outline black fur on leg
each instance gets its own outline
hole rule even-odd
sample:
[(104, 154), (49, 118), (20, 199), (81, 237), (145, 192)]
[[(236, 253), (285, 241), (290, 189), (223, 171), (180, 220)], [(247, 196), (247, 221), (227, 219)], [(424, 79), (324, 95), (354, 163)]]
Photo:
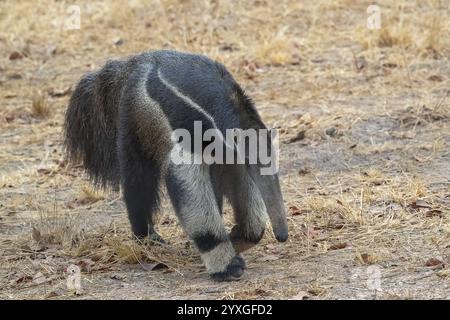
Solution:
[(153, 220), (159, 206), (159, 184), (161, 176), (161, 169), (156, 161), (145, 156), (141, 149), (133, 130), (130, 128), (129, 123), (124, 121), (119, 131), (119, 136), (118, 153), (124, 198), (126, 205), (133, 233), (137, 237), (141, 239), (148, 237), (162, 240), (159, 242), (164, 242), (159, 235), (156, 234), (153, 227)]
[(211, 251), (224, 241), (224, 240), (213, 233), (211, 232), (205, 232), (201, 234), (194, 234), (192, 237), (193, 240), (200, 253), (205, 253)]
[(220, 282), (225, 281), (232, 281), (239, 280), (239, 279), (243, 274), (246, 267), (244, 259), (240, 256), (236, 255), (227, 266), (225, 271), (211, 274), (211, 278), (216, 281)]

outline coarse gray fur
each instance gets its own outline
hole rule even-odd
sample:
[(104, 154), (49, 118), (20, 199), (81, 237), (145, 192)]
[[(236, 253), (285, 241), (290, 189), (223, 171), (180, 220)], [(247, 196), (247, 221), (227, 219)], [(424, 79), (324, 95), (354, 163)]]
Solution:
[[(243, 274), (245, 263), (240, 254), (260, 241), (264, 233), (268, 214), (277, 240), (286, 241), (288, 235), (283, 200), (277, 174), (261, 176), (258, 164), (176, 164), (170, 161), (170, 153), (174, 144), (171, 139), (172, 130), (182, 128), (192, 132), (194, 121), (202, 121), (205, 130), (212, 128), (220, 130), (225, 137), (225, 129), (266, 129), (251, 101), (224, 66), (200, 55), (170, 51), (153, 51), (120, 60), (108, 61), (104, 67), (83, 77), (78, 84), (70, 100), (65, 119), (65, 145), (69, 158), (75, 162), (81, 162), (94, 183), (102, 187), (122, 188), (133, 233), (136, 237), (162, 240), (154, 229), (154, 216), (158, 210), (161, 184), (165, 182), (172, 203), (183, 228), (195, 244), (208, 271), (214, 279), (220, 281), (237, 279)], [(221, 216), (224, 195), (233, 206), (236, 224), (229, 234), (225, 228)]]

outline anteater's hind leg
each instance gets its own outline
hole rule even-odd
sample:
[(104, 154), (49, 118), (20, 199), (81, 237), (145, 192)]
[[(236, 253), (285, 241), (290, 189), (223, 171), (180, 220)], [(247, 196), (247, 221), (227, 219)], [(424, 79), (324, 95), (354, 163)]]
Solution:
[(266, 209), (259, 189), (248, 173), (245, 165), (228, 165), (224, 177), (224, 187), (225, 193), (233, 208), (236, 224), (232, 229), (230, 235), (233, 245), (238, 254), (256, 245), (262, 238), (265, 230), (267, 219)]
[(199, 251), (202, 259), (208, 271), (212, 278), (218, 281), (225, 281), (234, 280), (238, 278), (243, 274), (245, 266), (244, 260), (240, 257), (236, 255), (235, 251), (223, 223), (210, 175), (210, 167), (206, 165), (176, 165), (171, 163), (168, 170), (167, 177), (167, 188), (176, 213), (185, 231), (192, 240)]
[(132, 130), (127, 130), (128, 126), (123, 126), (123, 132), (119, 133), (118, 155), (119, 159), (123, 192), (124, 197), (132, 230), (135, 236), (141, 239), (147, 239), (160, 242), (164, 242), (154, 229), (154, 217), (158, 209), (159, 201), (159, 184), (161, 177), (161, 169), (157, 161), (148, 158), (142, 150), (138, 140)]

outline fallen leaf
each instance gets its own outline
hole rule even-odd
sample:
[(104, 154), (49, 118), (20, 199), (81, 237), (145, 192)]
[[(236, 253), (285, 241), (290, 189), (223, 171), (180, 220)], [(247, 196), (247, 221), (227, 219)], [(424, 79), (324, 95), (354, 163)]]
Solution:
[(362, 253), (357, 255), (358, 260), (363, 264), (372, 264), (376, 262), (378, 262), (377, 261), (376, 257), (367, 253)]
[(408, 206), (414, 209), (427, 208), (431, 208), (431, 206), (423, 200), (419, 200), (421, 199), (413, 201), (411, 204), (408, 205)]
[(264, 296), (268, 294), (268, 292), (260, 288), (257, 288), (253, 290), (253, 294), (260, 296)]
[(15, 117), (13, 116), (6, 116), (5, 119), (7, 123), (10, 123), (14, 121)]
[(66, 203), (66, 207), (69, 209), (73, 209), (77, 208), (80, 204), (79, 205), (78, 199), (73, 199), (75, 200), (72, 200)]
[(432, 76), (428, 77), (428, 80), (437, 82), (441, 82), (444, 81), (444, 77), (440, 75), (430, 75)]
[(369, 261), (370, 255), (366, 253), (364, 253), (360, 255), (361, 261), (364, 263), (368, 263)]
[(293, 143), (304, 139), (305, 137), (305, 130), (302, 130), (298, 132), (294, 137), (288, 139), (283, 143), (288, 144)]
[(343, 243), (339, 243), (331, 245), (328, 249), (329, 250), (337, 250), (346, 248), (348, 245), (348, 243), (344, 242)]
[(244, 59), (241, 64), (241, 68), (245, 71), (247, 78), (252, 79), (254, 78), (254, 73), (259, 69), (260, 69), (259, 65), (255, 62), (248, 61), (247, 59)]
[(13, 60), (22, 59), (23, 57), (23, 55), (19, 52), (17, 51), (13, 51), (9, 56), (9, 60)]
[(298, 172), (299, 174), (300, 175), (305, 175), (310, 173), (310, 170), (307, 168), (301, 168), (301, 170), (300, 168)]
[(431, 259), (427, 260), (426, 265), (427, 267), (431, 267), (443, 265), (443, 263), (440, 259), (436, 258), (429, 258)]
[(93, 260), (86, 258), (88, 259), (83, 259), (77, 262), (76, 265), (77, 266), (81, 269), (82, 272), (87, 272), (87, 273), (91, 272), (95, 263)]
[(150, 263), (142, 263), (141, 265), (144, 270), (149, 271), (159, 270), (163, 269), (167, 269), (169, 267), (166, 264), (158, 262), (159, 263), (148, 264)]
[(292, 216), (296, 216), (301, 214), (302, 213), (300, 209), (296, 206), (295, 205), (291, 205), (291, 207), (290, 205), (288, 211)]
[(220, 51), (230, 51), (230, 52), (235, 50), (232, 44), (223, 44), (225, 45), (221, 45), (219, 48)]
[(52, 172), (52, 170), (45, 168), (41, 168), (37, 169), (37, 171), (39, 174), (48, 175)]
[(386, 68), (396, 68), (399, 66), (395, 63), (387, 62), (388, 63), (383, 63), (382, 66)]

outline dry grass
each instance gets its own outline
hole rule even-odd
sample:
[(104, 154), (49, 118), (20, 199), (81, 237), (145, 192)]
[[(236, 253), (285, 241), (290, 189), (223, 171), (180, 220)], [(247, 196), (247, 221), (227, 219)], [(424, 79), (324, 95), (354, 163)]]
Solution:
[(50, 114), (50, 108), (49, 108), (46, 96), (41, 92), (40, 91), (35, 93), (32, 99), (31, 110), (32, 115), (36, 117), (44, 118), (49, 116)]
[[(135, 1), (79, 1), (81, 12), (81, 30), (67, 30), (63, 25), (68, 3), (59, 1), (6, 1), (0, 2), (0, 141), (0, 298), (74, 298), (65, 285), (67, 267), (74, 264), (81, 268), (83, 287), (81, 298), (213, 298), (217, 299), (342, 298), (387, 299), (448, 298), (448, 276), (450, 229), (450, 106), (449, 102), (450, 66), (449, 9), (446, 1), (378, 1), (382, 17), (381, 30), (368, 30), (366, 24), (368, 1), (337, 0), (331, 1), (179, 1), (173, 0)], [(131, 237), (124, 207), (119, 195), (92, 189), (79, 168), (66, 164), (61, 146), (61, 128), (64, 112), (71, 90), (82, 74), (98, 67), (107, 59), (159, 48), (184, 50), (205, 54), (224, 63), (252, 96), (266, 122), (281, 130), (281, 181), (289, 214), (290, 240), (285, 244), (277, 244), (269, 231), (259, 246), (244, 255), (249, 267), (243, 281), (227, 284), (214, 284), (209, 281), (199, 258), (181, 229), (168, 203), (164, 202), (158, 230), (170, 245), (159, 246), (136, 243)], [(380, 268), (382, 282), (379, 291), (368, 288), (369, 267)], [(227, 206), (225, 217), (228, 228), (232, 225), (231, 210)]]

